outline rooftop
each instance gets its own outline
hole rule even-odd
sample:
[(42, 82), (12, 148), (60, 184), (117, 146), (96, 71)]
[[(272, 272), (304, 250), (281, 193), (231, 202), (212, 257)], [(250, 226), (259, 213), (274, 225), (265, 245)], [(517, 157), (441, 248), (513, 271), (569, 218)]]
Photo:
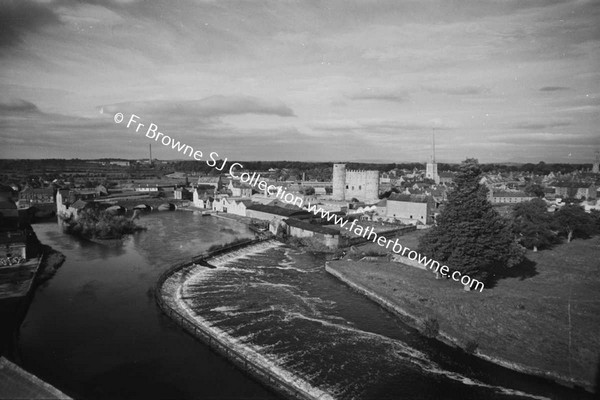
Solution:
[(319, 225), (305, 222), (293, 219), (288, 219), (284, 221), (290, 226), (305, 230), (323, 234), (332, 235), (340, 235), (339, 231)]

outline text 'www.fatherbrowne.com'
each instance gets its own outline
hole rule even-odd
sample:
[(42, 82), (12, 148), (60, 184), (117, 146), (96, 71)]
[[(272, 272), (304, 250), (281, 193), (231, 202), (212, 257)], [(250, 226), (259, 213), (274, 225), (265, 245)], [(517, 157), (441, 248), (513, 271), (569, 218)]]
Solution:
[[(354, 220), (347, 227), (348, 219), (319, 208), (308, 201), (304, 205), (304, 199), (296, 194), (287, 192), (280, 186), (271, 185), (267, 181), (260, 179), (260, 175), (244, 172), (238, 175), (237, 167), (243, 168), (243, 164), (235, 162), (230, 165), (228, 171), (231, 176), (259, 190), (277, 198), (288, 204), (295, 205), (308, 211), (324, 220), (334, 223), (342, 228), (353, 232), (354, 234), (370, 240), (387, 249), (391, 246), (392, 252), (416, 262), (445, 277), (449, 277), (453, 280), (459, 282), (463, 285), (482, 292), (484, 288), (483, 283), (467, 275), (462, 275), (460, 271), (453, 271), (450, 275), (450, 268), (407, 247), (401, 245), (397, 238), (393, 241), (377, 234), (372, 227), (363, 227)], [(219, 171), (223, 171), (227, 164), (228, 158), (222, 160), (217, 152), (210, 152), (206, 160), (202, 151), (160, 132), (158, 126), (153, 123), (147, 125), (141, 122), (139, 116), (131, 114), (126, 125), (127, 129), (132, 129), (139, 134), (143, 133), (147, 138), (171, 148), (197, 161), (205, 161), (207, 165)], [(124, 113), (116, 112), (113, 118), (115, 123), (120, 124), (125, 120)]]

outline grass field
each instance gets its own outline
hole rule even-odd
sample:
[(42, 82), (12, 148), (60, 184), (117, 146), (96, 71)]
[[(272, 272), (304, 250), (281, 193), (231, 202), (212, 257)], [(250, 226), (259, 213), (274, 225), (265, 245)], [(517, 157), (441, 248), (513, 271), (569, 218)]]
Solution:
[[(529, 262), (498, 280), (494, 286), (483, 291), (464, 292), (460, 283), (444, 279), (436, 280), (432, 272), (390, 262), (331, 261), (328, 265), (348, 279), (390, 301), (401, 309), (418, 318), (417, 325), (423, 326), (425, 319), (437, 319), (440, 332), (453, 338), (463, 347), (476, 347), (479, 354), (522, 366), (528, 369), (549, 372), (559, 380), (576, 382), (592, 389), (600, 359), (600, 236), (585, 240), (577, 240), (559, 245), (553, 249), (527, 254)], [(402, 244), (415, 249), (420, 231), (399, 238)], [(380, 246), (372, 243), (359, 250), (384, 251)], [(346, 257), (357, 259), (356, 255), (350, 254)]]

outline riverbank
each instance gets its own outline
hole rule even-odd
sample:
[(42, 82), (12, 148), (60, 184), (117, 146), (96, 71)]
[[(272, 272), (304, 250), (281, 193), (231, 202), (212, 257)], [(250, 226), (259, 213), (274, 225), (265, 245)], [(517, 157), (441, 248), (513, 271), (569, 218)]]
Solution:
[(52, 277), (65, 260), (64, 255), (48, 246), (40, 244), (40, 256), (17, 268), (16, 274), (6, 276), (7, 281), (1, 285), (0, 292), (5, 295), (0, 301), (0, 318), (3, 322), (0, 332), (0, 355), (5, 355), (13, 359), (18, 359), (16, 347), (20, 325), (25, 317), (36, 288)]
[(365, 262), (344, 260), (328, 262), (328, 272), (399, 316), (425, 333), (445, 342), (460, 347), (477, 356), (511, 369), (551, 379), (570, 386), (580, 386), (593, 392), (600, 345), (600, 339), (593, 333), (600, 331), (600, 300), (596, 297), (600, 289), (600, 278), (594, 270), (597, 266), (600, 238), (596, 237), (586, 241), (580, 240), (558, 246), (554, 249), (527, 255), (531, 262), (527, 270), (498, 281), (494, 287), (481, 292), (466, 292), (457, 288), (454, 282), (438, 280), (429, 272), (401, 264), (383, 261)]
[(230, 262), (232, 257), (243, 256), (253, 252), (258, 252), (280, 244), (275, 241), (254, 240), (250, 242), (235, 245), (228, 249), (218, 249), (213, 252), (206, 253), (201, 257), (193, 257), (194, 263), (182, 263), (172, 266), (162, 275), (157, 284), (155, 293), (157, 301), (162, 310), (190, 334), (206, 344), (212, 349), (226, 358), (236, 366), (276, 392), (288, 398), (312, 400), (328, 400), (333, 399), (330, 395), (312, 386), (305, 380), (279, 367), (277, 363), (219, 329), (213, 326), (206, 320), (192, 311), (185, 302), (186, 297), (184, 293), (187, 280), (210, 273), (210, 268), (199, 264), (204, 263), (210, 264), (215, 256), (226, 256)]
[(61, 399), (68, 400), (72, 399), (54, 387), (21, 368), (3, 357), (0, 357), (0, 399)]

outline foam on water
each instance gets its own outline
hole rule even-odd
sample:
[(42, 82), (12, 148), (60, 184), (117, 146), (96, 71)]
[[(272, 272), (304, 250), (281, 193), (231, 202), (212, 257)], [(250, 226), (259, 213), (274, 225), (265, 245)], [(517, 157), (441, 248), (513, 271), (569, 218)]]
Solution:
[(279, 366), (277, 360), (268, 358), (262, 354), (253, 346), (243, 342), (242, 338), (233, 337), (224, 331), (214, 326), (201, 316), (194, 313), (185, 300), (181, 298), (181, 285), (175, 291), (174, 300), (180, 310), (181, 310), (191, 319), (195, 321), (209, 331), (215, 336), (229, 343), (232, 349), (238, 353), (243, 355), (257, 365), (260, 365), (267, 368), (281, 379), (306, 392), (317, 398), (324, 400), (334, 400), (331, 395), (316, 387), (312, 386), (309, 382)]

